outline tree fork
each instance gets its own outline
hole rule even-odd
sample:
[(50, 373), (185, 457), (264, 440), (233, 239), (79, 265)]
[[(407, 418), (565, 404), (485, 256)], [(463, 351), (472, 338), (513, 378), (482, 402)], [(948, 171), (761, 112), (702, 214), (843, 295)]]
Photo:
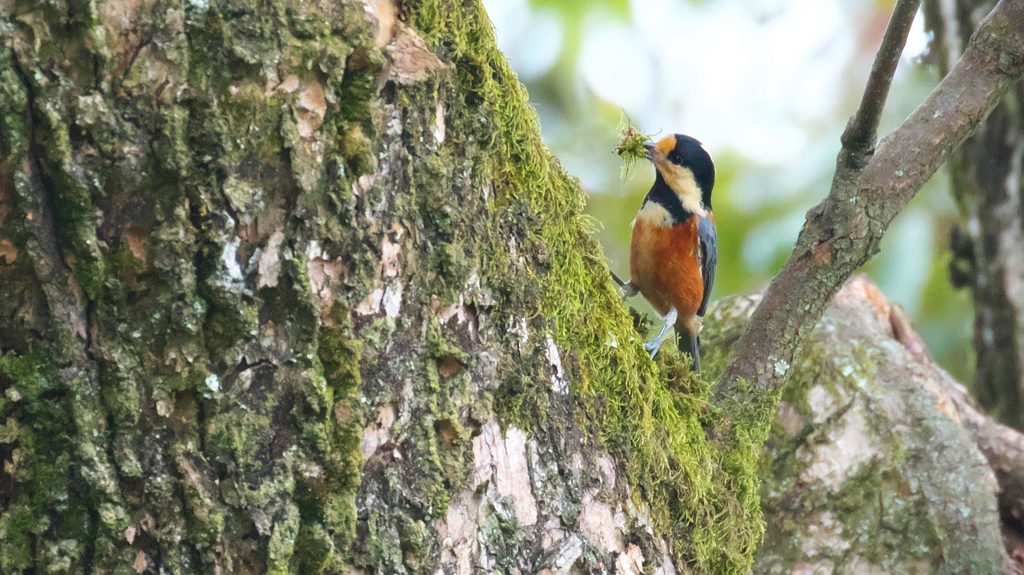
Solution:
[[(852, 169), (859, 161), (847, 162), (851, 154), (864, 154), (860, 134), (871, 133), (869, 119), (877, 122), (876, 103), (885, 90), (868, 89), (860, 110), (846, 133), (857, 134), (855, 138), (847, 137), (838, 159), (836, 173), (829, 195), (809, 212), (792, 254), (770, 285), (715, 390), (715, 403), (721, 403), (731, 395), (741, 395), (749, 385), (758, 393), (772, 392), (786, 383), (788, 370), (799, 354), (806, 333), (812, 329), (848, 277), (875, 253), (889, 224), (956, 147), (968, 137), (1024, 72), (1024, 0), (1001, 0), (974, 35), (962, 58), (914, 113), (884, 139), (862, 169)], [(900, 53), (895, 50), (880, 51), (878, 58), (891, 64), (875, 64), (872, 75), (891, 74)], [(910, 22), (905, 15), (909, 2), (899, 2), (895, 13), (901, 24), (887, 28), (886, 37), (905, 34)], [(881, 80), (871, 80), (868, 85), (885, 85)], [(883, 40), (883, 47), (897, 44), (892, 40)]]

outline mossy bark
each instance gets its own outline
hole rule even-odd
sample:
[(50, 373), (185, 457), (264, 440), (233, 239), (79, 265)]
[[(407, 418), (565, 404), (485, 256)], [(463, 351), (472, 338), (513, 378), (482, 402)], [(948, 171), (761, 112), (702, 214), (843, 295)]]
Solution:
[[(779, 404), (761, 459), (762, 480), (761, 492), (767, 530), (754, 564), (756, 573), (982, 574), (1012, 572), (1004, 548), (996, 494), (1001, 490), (978, 434), (967, 430), (983, 419), (964, 398), (958, 384), (929, 357), (898, 304), (891, 304), (866, 277), (858, 276), (846, 284), (812, 334)], [(717, 328), (707, 341), (715, 355), (726, 354), (745, 328), (761, 296), (724, 298), (713, 310)]]
[(712, 444), (704, 434), (720, 417), (706, 402), (709, 391), (670, 350), (651, 363), (607, 273), (583, 209), (584, 193), (543, 148), (525, 93), (496, 47), (480, 2), (231, 0), (0, 0), (0, 426), (0, 573), (319, 573), (620, 572), (744, 572), (762, 531), (755, 478), (759, 437)]
[[(710, 390), (668, 346), (652, 364), (606, 270), (582, 209), (584, 194), (543, 148), (527, 97), (497, 49), (479, 1), (356, 2), (111, 0), (107, 2), (0, 0), (0, 460), (0, 573), (746, 573), (763, 530), (759, 508), (758, 459), (779, 395), (736, 396), (723, 411), (707, 405)], [(707, 374), (722, 372), (736, 324), (709, 318)]]

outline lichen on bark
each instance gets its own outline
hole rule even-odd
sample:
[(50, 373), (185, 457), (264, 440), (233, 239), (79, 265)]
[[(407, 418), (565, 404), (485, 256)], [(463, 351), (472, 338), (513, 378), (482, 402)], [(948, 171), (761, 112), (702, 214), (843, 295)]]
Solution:
[(535, 113), (499, 50), (480, 2), (264, 2), (76, 1), (44, 5), (20, 0), (0, 4), (0, 206), (0, 334), (0, 453), (9, 464), (0, 483), (0, 563), (5, 571), (82, 572), (465, 572), (472, 569), (642, 572), (743, 572), (761, 532), (755, 478), (757, 453), (740, 420), (730, 420), (734, 443), (710, 443), (704, 430), (722, 423), (706, 405), (709, 391), (670, 350), (652, 364), (607, 272), (583, 208), (585, 194), (541, 145)]
[[(768, 529), (756, 556), (755, 573), (1002, 573), (1008, 570), (996, 502), (996, 478), (971, 434), (962, 425), (963, 414), (947, 391), (956, 382), (933, 362), (910, 328), (898, 304), (889, 303), (868, 278), (859, 275), (847, 283), (812, 334), (780, 400), (761, 459), (761, 494)], [(714, 355), (726, 354), (744, 329), (760, 296), (724, 298), (709, 312), (717, 325), (707, 342)]]

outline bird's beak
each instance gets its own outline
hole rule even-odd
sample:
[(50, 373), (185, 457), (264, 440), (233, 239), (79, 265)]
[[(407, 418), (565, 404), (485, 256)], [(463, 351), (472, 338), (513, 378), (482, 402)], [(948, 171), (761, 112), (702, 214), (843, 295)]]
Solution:
[(653, 160), (655, 149), (655, 144), (650, 141), (644, 143), (645, 155), (648, 160)]

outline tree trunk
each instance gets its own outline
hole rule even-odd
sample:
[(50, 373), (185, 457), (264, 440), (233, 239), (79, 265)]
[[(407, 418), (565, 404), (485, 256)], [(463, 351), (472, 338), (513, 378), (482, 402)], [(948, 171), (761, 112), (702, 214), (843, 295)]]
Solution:
[[(762, 532), (756, 463), (774, 403), (737, 397), (729, 411), (709, 406), (710, 387), (693, 376), (677, 352), (666, 348), (652, 364), (609, 276), (582, 210), (584, 194), (543, 148), (524, 92), (497, 49), (480, 2), (447, 0), (318, 2), (218, 0), (108, 2), (0, 0), (0, 433), (0, 573), (725, 573), (747, 571)], [(997, 562), (987, 542), (968, 559), (941, 562)], [(982, 504), (976, 519), (981, 538), (991, 532)], [(707, 363), (709, 375), (725, 368), (722, 356)]]
[(0, 446), (0, 573), (404, 573), (537, 572), (700, 573), (746, 569), (762, 529), (756, 490), (756, 452), (706, 440), (708, 385), (697, 382), (673, 352), (649, 362), (582, 213), (584, 194), (544, 149), (524, 91), (495, 47), (492, 30), (479, 2), (367, 0), (363, 2), (69, 0), (52, 3), (0, 0)]
[[(1020, 434), (1009, 430), (1008, 443), (994, 447), (990, 438), (998, 426), (977, 412), (958, 384), (932, 360), (898, 304), (891, 304), (865, 276), (856, 276), (845, 285), (807, 342), (803, 359), (796, 367), (778, 408), (772, 430), (761, 457), (763, 510), (768, 527), (754, 564), (756, 573), (987, 574), (1011, 570), (1004, 556), (997, 493), (1020, 492), (1014, 480), (1005, 479), (1020, 467)], [(714, 355), (727, 354), (745, 329), (761, 295), (722, 299), (713, 310), (714, 329), (707, 342)], [(999, 469), (1000, 484), (992, 467)]]
[[(977, 361), (974, 385), (981, 404), (1006, 424), (1024, 430), (1024, 206), (1022, 202), (1024, 147), (1024, 85), (1018, 82), (974, 135), (950, 159), (952, 189), (965, 224), (953, 231), (952, 246), (954, 257), (950, 267), (954, 285), (971, 287), (975, 313), (974, 345)], [(979, 24), (996, 2), (985, 0), (932, 0), (926, 4), (928, 24), (934, 35), (933, 47), (943, 76), (960, 55)]]

